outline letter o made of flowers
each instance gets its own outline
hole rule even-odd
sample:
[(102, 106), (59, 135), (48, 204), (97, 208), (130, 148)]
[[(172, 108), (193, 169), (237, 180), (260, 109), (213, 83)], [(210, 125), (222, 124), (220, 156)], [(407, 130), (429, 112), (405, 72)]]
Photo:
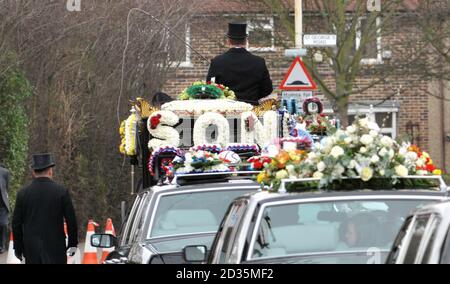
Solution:
[(180, 143), (180, 139), (179, 134), (177, 130), (172, 127), (179, 123), (179, 118), (176, 114), (170, 111), (159, 111), (154, 113), (149, 118), (147, 122), (147, 127), (149, 132), (154, 138), (150, 140), (148, 145), (149, 149), (156, 149), (162, 147), (169, 146), (178, 147)]
[[(228, 121), (223, 115), (216, 113), (209, 112), (200, 116), (196, 121), (194, 127), (194, 145), (199, 145), (211, 143), (212, 144), (219, 144), (223, 146), (223, 147), (229, 143), (230, 129)], [(208, 142), (206, 135), (206, 129), (211, 125), (216, 125), (218, 129), (218, 133), (215, 141)]]

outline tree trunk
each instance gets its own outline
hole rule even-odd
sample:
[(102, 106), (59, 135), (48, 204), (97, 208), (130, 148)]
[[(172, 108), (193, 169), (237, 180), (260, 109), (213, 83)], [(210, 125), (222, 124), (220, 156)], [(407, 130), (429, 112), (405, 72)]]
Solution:
[(349, 122), (348, 119), (348, 97), (342, 95), (337, 98), (337, 99), (333, 106), (333, 109), (338, 118), (340, 122), (340, 126), (343, 128), (347, 127)]
[(348, 91), (352, 89), (348, 79), (344, 74), (346, 73), (338, 69), (335, 71), (336, 77), (336, 89), (335, 98), (333, 106), (334, 111), (340, 121), (340, 126), (345, 129), (348, 125), (348, 103), (350, 91)]

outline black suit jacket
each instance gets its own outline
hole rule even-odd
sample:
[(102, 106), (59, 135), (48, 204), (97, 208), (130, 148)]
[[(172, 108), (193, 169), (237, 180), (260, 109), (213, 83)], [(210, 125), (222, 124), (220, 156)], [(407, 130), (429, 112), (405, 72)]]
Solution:
[(14, 249), (25, 257), (26, 263), (60, 263), (62, 264), (67, 262), (65, 237), (64, 226), (64, 220), (66, 221), (68, 233), (68, 247), (75, 247), (78, 245), (77, 232), (77, 224), (74, 210), (68, 190), (62, 187), (48, 178), (36, 178), (30, 185), (20, 190), (17, 195), (12, 224), (14, 237)]
[(235, 92), (238, 100), (250, 103), (254, 105), (258, 104), (258, 100), (266, 96), (270, 95), (273, 90), (272, 82), (264, 59), (260, 57), (253, 55), (244, 48), (232, 48), (225, 53), (214, 58), (211, 63), (207, 77), (208, 83), (214, 76), (216, 83), (225, 85)]
[(9, 188), (9, 171), (6, 169), (2, 167), (0, 167), (0, 200), (0, 206), (4, 206), (3, 205), (8, 209), (6, 210), (10, 211), (9, 204), (8, 192)]

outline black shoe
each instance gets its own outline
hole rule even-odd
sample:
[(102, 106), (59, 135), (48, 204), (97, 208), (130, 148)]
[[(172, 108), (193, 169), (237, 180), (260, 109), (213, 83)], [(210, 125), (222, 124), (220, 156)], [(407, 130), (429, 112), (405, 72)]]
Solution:
[(0, 254), (4, 253), (5, 252), (5, 248), (0, 248)]

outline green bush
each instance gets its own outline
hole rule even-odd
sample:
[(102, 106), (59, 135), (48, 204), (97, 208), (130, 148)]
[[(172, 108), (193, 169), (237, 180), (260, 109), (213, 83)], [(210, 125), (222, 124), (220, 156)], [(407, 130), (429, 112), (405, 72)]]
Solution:
[(11, 206), (15, 201), (15, 196), (17, 191), (22, 185), (27, 166), (29, 134), (29, 123), (27, 114), (25, 108), (26, 101), (32, 94), (32, 89), (27, 79), (14, 62), (14, 57), (10, 55), (0, 58), (0, 155), (0, 161), (2, 160), (11, 173), (10, 196)]

